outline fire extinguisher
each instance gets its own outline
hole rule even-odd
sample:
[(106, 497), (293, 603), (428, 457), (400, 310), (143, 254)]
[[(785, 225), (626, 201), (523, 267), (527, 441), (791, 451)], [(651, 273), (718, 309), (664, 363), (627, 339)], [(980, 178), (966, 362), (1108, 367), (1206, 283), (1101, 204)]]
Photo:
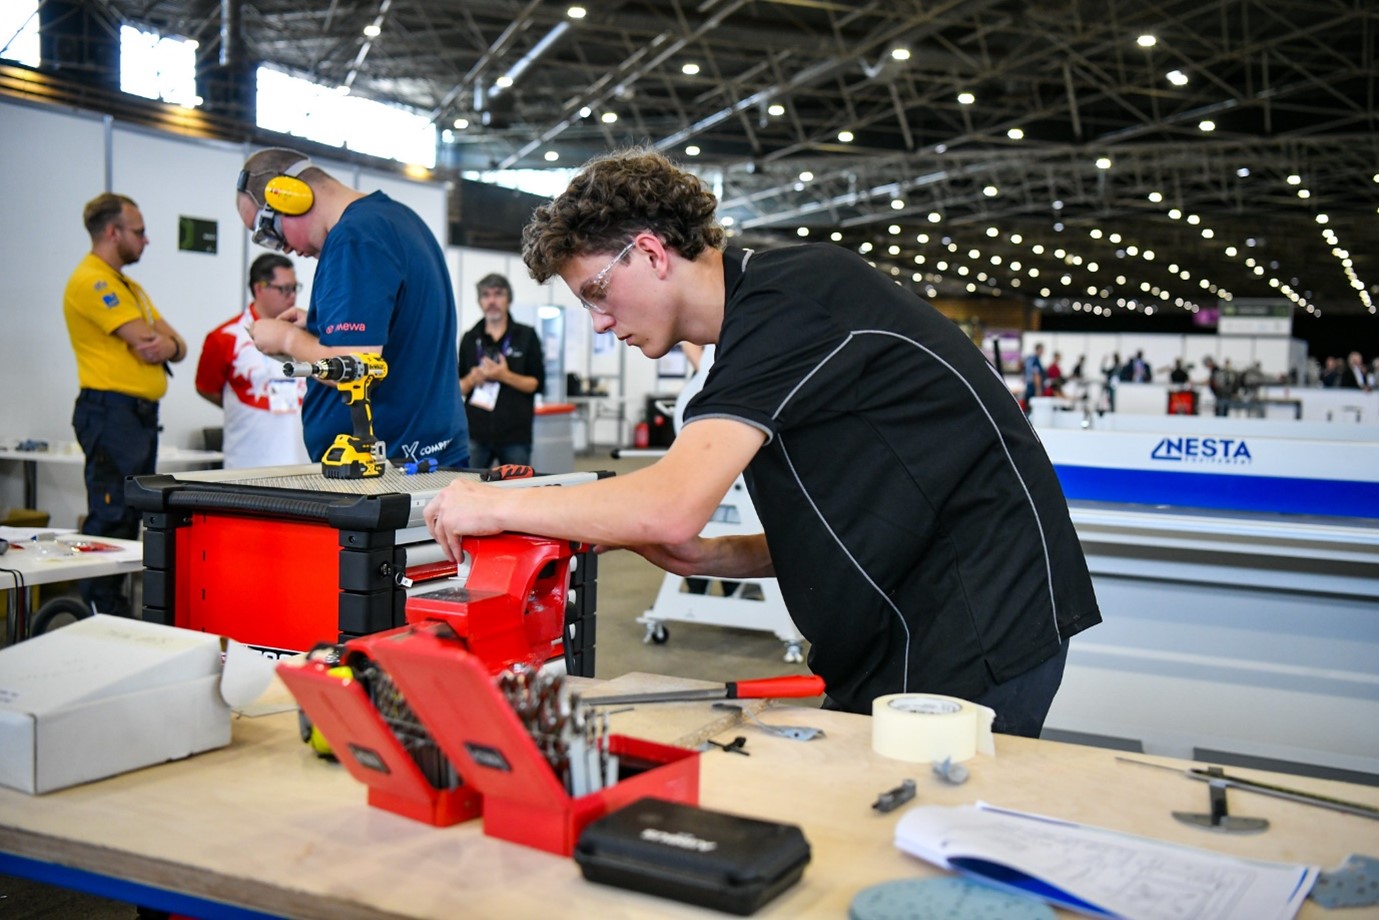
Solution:
[(638, 449), (644, 449), (649, 446), (650, 436), (648, 424), (644, 421), (637, 423), (634, 427), (634, 447)]

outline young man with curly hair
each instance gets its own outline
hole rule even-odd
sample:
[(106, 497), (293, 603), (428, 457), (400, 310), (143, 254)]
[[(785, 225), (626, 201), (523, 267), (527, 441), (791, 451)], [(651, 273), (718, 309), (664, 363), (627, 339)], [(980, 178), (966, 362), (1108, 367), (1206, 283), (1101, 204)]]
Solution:
[[(524, 235), (524, 261), (539, 282), (559, 274), (590, 312), (594, 327), (658, 359), (679, 342), (716, 345), (716, 360), (701, 392), (687, 406), (683, 428), (662, 460), (629, 475), (566, 489), (501, 490), (459, 482), (438, 495), (425, 512), (432, 534), (453, 556), (463, 535), (513, 530), (629, 548), (673, 573), (731, 578), (777, 577), (792, 618), (811, 643), (810, 668), (826, 680), (829, 706), (866, 713), (877, 695), (904, 691), (949, 694), (990, 705), (997, 712), (996, 731), (1037, 736), (1061, 679), (1069, 637), (1101, 621), (1086, 564), (1054, 471), (1018, 404), (980, 352), (949, 319), (847, 250), (826, 244), (757, 252), (725, 247), (714, 198), (701, 181), (653, 152), (629, 149), (593, 161), (550, 203), (538, 209)], [(765, 533), (708, 539), (698, 535), (738, 474), (744, 473)]]

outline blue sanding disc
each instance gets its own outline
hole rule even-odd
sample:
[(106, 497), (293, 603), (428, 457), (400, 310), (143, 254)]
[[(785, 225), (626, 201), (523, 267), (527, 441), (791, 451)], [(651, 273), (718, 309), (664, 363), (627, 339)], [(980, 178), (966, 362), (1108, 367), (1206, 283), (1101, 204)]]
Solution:
[(1052, 920), (1055, 916), (1051, 908), (1041, 900), (1000, 891), (956, 877), (929, 879), (906, 879), (883, 883), (863, 889), (852, 900), (849, 910), (849, 920)]

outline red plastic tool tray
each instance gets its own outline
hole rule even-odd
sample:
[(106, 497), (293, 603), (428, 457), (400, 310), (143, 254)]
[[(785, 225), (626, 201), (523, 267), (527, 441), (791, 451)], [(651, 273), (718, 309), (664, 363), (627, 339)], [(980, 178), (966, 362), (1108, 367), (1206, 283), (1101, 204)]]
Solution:
[(568, 794), (482, 663), (459, 647), (442, 624), (425, 624), (393, 641), (377, 642), (373, 649), (380, 663), (391, 674), (417, 716), (464, 779), (483, 794), (484, 829), (487, 835), (568, 856), (586, 824), (643, 797), (651, 796), (687, 804), (698, 804), (699, 754), (694, 751), (619, 735), (610, 736), (610, 752), (620, 757), (619, 780), (604, 790), (575, 798)]

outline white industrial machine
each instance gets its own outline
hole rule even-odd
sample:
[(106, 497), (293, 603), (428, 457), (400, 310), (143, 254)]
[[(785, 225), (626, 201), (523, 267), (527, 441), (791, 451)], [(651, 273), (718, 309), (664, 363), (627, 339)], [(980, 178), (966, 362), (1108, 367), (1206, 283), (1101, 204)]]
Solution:
[[(704, 578), (688, 579), (667, 572), (653, 605), (636, 621), (646, 626), (645, 642), (665, 643), (669, 635), (665, 623), (678, 621), (772, 632), (785, 644), (784, 661), (793, 663), (803, 661), (803, 637), (796, 628), (788, 613), (776, 579), (768, 578), (721, 582), (721, 591), (716, 594)], [(740, 475), (731, 486), (717, 510), (702, 532), (705, 537), (761, 533), (762, 526)], [(696, 373), (687, 383), (677, 399), (674, 416), (675, 428), (679, 430), (686, 404), (702, 386), (713, 360), (713, 346), (707, 346)]]
[(1223, 762), (1305, 768), (1343, 778), (1373, 779), (1379, 769), (1379, 714), (1379, 427), (1244, 418), (1055, 414), (1035, 424), (1060, 476), (1087, 559), (1105, 622), (1072, 640), (1065, 679), (1046, 723), (1046, 735), (1142, 748), (1149, 753)]
[[(803, 661), (803, 638), (789, 616), (777, 580), (768, 578), (721, 582), (722, 593), (714, 593), (707, 579), (688, 579), (667, 572), (651, 608), (636, 621), (646, 626), (646, 642), (664, 643), (668, 638), (667, 622), (678, 621), (772, 632), (785, 644), (784, 660), (791, 663)], [(738, 476), (702, 533), (706, 537), (759, 533), (763, 530), (742, 478)]]

